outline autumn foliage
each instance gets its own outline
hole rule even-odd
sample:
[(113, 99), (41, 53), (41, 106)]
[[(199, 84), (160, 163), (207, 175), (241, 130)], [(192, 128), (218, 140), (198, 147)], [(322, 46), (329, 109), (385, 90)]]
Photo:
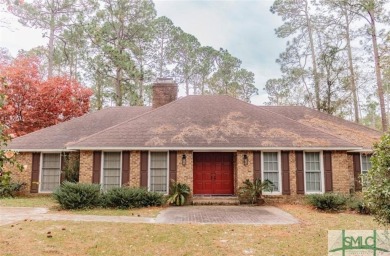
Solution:
[(39, 70), (40, 64), (38, 58), (20, 55), (9, 63), (0, 62), (0, 76), (1, 80), (0, 89), (0, 93), (5, 94), (5, 104), (0, 110), (0, 119), (2, 123), (6, 125), (8, 133), (16, 136), (20, 136), (51, 125), (66, 121), (74, 117), (80, 116), (87, 112), (89, 108), (89, 98), (92, 94), (91, 90), (80, 85), (77, 81), (69, 79), (65, 77), (53, 77), (47, 80), (43, 79)]

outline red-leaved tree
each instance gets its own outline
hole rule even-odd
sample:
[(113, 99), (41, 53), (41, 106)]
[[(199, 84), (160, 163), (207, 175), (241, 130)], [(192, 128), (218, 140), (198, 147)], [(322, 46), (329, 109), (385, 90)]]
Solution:
[(80, 116), (87, 112), (89, 108), (89, 98), (92, 94), (91, 90), (80, 85), (77, 81), (69, 79), (65, 77), (53, 77), (47, 80), (43, 80), (39, 70), (39, 62), (38, 58), (20, 55), (8, 64), (0, 65), (0, 76), (1, 80), (0, 89), (0, 93), (5, 94), (5, 104), (0, 110), (0, 121), (6, 125), (8, 134), (12, 134), (19, 136), (71, 119), (71, 118)]

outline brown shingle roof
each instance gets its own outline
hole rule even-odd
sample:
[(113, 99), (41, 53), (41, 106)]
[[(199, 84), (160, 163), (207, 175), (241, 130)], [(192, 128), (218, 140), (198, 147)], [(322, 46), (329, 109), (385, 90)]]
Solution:
[(382, 132), (370, 128), (350, 121), (308, 108), (301, 106), (261, 106), (260, 109), (271, 111), (297, 121), (300, 123), (313, 127), (319, 130), (333, 135), (360, 146), (366, 149), (372, 148), (373, 143), (377, 142), (382, 135)]
[(272, 112), (227, 96), (188, 96), (112, 127), (83, 139), (75, 143), (68, 143), (68, 147), (72, 149), (117, 148), (231, 148), (295, 148), (299, 147), (310, 148), (344, 148), (355, 149), (359, 146), (340, 138), (313, 128)]
[(91, 113), (85, 115), (54, 126), (48, 127), (26, 135), (13, 139), (9, 144), (7, 148), (18, 150), (35, 150), (39, 151), (44, 150), (55, 150), (64, 149), (66, 143), (78, 140), (91, 135), (112, 126), (144, 113), (150, 110), (150, 107), (113, 107)]

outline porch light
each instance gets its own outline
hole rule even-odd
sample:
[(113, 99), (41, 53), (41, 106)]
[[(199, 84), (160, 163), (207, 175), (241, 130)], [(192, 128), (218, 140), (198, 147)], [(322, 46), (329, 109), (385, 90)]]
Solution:
[(248, 156), (245, 154), (244, 153), (243, 159), (244, 165), (247, 166), (248, 164)]
[(186, 164), (186, 156), (184, 153), (182, 156), (182, 165), (185, 166)]

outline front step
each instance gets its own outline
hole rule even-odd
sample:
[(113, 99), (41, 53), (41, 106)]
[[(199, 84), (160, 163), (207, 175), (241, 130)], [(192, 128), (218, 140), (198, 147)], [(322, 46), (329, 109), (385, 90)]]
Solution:
[(238, 196), (205, 196), (201, 195), (203, 196), (193, 196), (192, 204), (195, 205), (239, 205), (240, 203)]

